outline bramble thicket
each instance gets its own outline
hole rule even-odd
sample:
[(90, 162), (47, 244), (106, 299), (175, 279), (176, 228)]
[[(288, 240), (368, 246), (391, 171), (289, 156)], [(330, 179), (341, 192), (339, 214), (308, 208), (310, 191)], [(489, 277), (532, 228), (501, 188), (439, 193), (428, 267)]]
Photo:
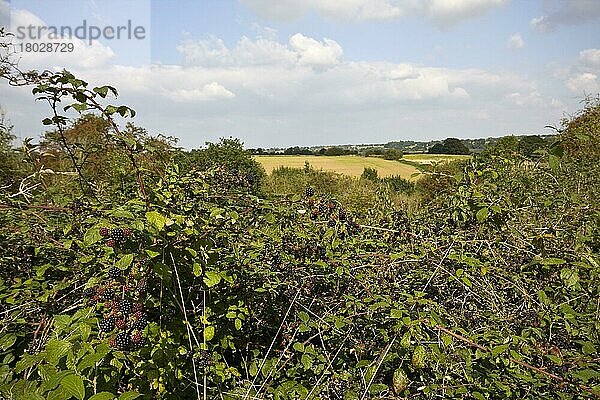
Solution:
[(21, 72), (10, 57), (9, 46), (3, 41), (0, 75), (8, 84), (31, 88), (34, 99), (48, 103), (47, 131), (37, 144), (27, 140), (15, 150), (10, 126), (4, 119), (0, 133), (0, 399), (264, 399), (388, 399), (392, 398), (579, 399), (600, 397), (600, 208), (600, 106), (597, 100), (587, 101), (580, 112), (565, 120), (553, 144), (528, 155), (521, 151), (517, 137), (507, 137), (470, 160), (430, 167), (408, 193), (400, 193), (384, 181), (340, 177), (311, 169), (282, 171), (296, 181), (284, 194), (235, 139), (225, 139), (202, 150), (188, 152), (177, 148), (174, 138), (156, 137), (126, 120), (136, 115), (130, 107), (112, 104), (118, 93), (112, 86), (91, 87), (68, 72)]

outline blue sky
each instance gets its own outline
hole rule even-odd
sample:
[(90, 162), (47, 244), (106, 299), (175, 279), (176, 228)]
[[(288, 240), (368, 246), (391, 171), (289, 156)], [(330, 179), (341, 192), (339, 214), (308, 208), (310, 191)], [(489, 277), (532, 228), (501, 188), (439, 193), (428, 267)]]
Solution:
[[(76, 38), (62, 38), (77, 45), (74, 54), (20, 54), (23, 68), (67, 68), (92, 84), (113, 84), (121, 91), (119, 100), (140, 112), (135, 122), (152, 132), (179, 136), (184, 147), (196, 147), (224, 136), (240, 137), (249, 147), (385, 142), (389, 140), (428, 140), (449, 137), (482, 137), (515, 134), (544, 133), (544, 125), (557, 123), (566, 114), (577, 110), (584, 95), (600, 93), (600, 0), (306, 0), (302, 2), (289, 0), (119, 1), (24, 0), (0, 1), (0, 14), (10, 9), (12, 27), (30, 24), (79, 26), (83, 20), (96, 26), (118, 25), (130, 20), (148, 30), (145, 40), (99, 40), (90, 45)], [(39, 135), (43, 128), (39, 122), (48, 111), (33, 101), (27, 90), (0, 86), (0, 104), (6, 111), (20, 137)]]

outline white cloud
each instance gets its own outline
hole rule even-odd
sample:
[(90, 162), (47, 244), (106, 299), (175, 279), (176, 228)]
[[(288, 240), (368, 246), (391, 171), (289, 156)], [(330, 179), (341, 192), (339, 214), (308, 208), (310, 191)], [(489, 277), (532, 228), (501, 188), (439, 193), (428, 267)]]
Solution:
[(520, 49), (524, 47), (525, 43), (520, 33), (514, 33), (516, 34), (511, 35), (507, 41), (507, 47), (510, 49)]
[(206, 83), (202, 88), (187, 89), (165, 90), (166, 96), (177, 102), (185, 102), (204, 101), (235, 98), (235, 94), (216, 82)]
[(580, 60), (584, 65), (592, 67), (600, 67), (600, 49), (587, 49), (580, 51), (579, 56)]
[(326, 38), (322, 43), (310, 37), (307, 37), (299, 33), (297, 33), (291, 37), (289, 42), (290, 46), (298, 55), (298, 62), (302, 65), (327, 66), (338, 64), (341, 60), (343, 53), (341, 46), (336, 42)]
[(243, 36), (232, 49), (227, 48), (221, 39), (214, 37), (198, 40), (187, 40), (176, 48), (184, 57), (185, 65), (209, 67), (216, 66), (250, 66), (285, 65), (289, 66), (298, 65), (308, 65), (316, 67), (322, 67), (331, 66), (339, 63), (343, 55), (343, 50), (337, 42), (326, 38), (322, 42), (298, 33), (290, 37), (288, 44), (282, 44), (274, 40), (259, 37), (255, 41)]
[(598, 20), (600, 20), (600, 1), (596, 0), (552, 0), (544, 2), (547, 13), (543, 15), (533, 18), (530, 22), (531, 28), (539, 32), (549, 32), (554, 31), (562, 26), (569, 26), (582, 24)]
[(329, 18), (336, 19), (357, 21), (374, 20), (394, 20), (409, 15), (415, 15), (420, 16), (440, 27), (447, 28), (468, 19), (480, 16), (494, 8), (506, 4), (510, 0), (306, 0), (302, 1), (292, 0), (280, 0), (276, 2), (269, 0), (239, 0), (244, 4), (265, 18), (273, 20), (289, 20), (299, 18), (310, 11), (314, 11)]
[(600, 83), (596, 74), (590, 73), (580, 73), (568, 79), (566, 83), (567, 88), (578, 95), (589, 94), (594, 94), (600, 92)]
[(425, 16), (437, 24), (443, 27), (449, 27), (462, 21), (483, 15), (492, 9), (508, 3), (508, 0), (429, 0), (424, 2), (425, 6)]

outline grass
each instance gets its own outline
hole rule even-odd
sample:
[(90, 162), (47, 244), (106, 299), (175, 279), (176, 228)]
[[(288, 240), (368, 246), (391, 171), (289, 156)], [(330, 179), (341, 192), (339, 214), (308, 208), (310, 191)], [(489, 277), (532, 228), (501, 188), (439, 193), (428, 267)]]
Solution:
[(403, 159), (423, 164), (431, 164), (435, 162), (447, 162), (451, 161), (462, 160), (472, 157), (468, 155), (445, 155), (439, 154), (441, 155), (433, 154), (404, 154)]
[(278, 155), (274, 156), (270, 155), (268, 156), (255, 156), (254, 158), (264, 166), (265, 170), (270, 174), (275, 169), (281, 166), (296, 168), (304, 168), (305, 162), (309, 162), (314, 169), (334, 172), (350, 176), (357, 177), (361, 176), (365, 167), (377, 169), (379, 177), (394, 176), (400, 176), (406, 179), (411, 179), (411, 175), (420, 171), (413, 166), (394, 161), (386, 160), (374, 157), (348, 156), (322, 156)]

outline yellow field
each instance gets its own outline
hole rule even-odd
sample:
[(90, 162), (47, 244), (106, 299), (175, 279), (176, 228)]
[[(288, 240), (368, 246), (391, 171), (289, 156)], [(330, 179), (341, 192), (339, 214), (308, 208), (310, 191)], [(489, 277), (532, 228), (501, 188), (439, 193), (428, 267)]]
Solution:
[(351, 176), (357, 177), (361, 176), (365, 167), (377, 169), (379, 178), (394, 175), (398, 175), (410, 180), (412, 174), (419, 172), (416, 168), (396, 161), (385, 160), (380, 158), (355, 156), (312, 156), (290, 155), (269, 155), (267, 156), (254, 156), (254, 159), (261, 163), (268, 173), (281, 166), (297, 168), (303, 168), (307, 160), (313, 168), (318, 170), (331, 171)]
[(472, 157), (468, 155), (447, 155), (425, 154), (406, 154), (402, 157), (407, 160), (423, 164), (431, 164), (434, 162), (445, 162), (459, 160), (463, 160)]

